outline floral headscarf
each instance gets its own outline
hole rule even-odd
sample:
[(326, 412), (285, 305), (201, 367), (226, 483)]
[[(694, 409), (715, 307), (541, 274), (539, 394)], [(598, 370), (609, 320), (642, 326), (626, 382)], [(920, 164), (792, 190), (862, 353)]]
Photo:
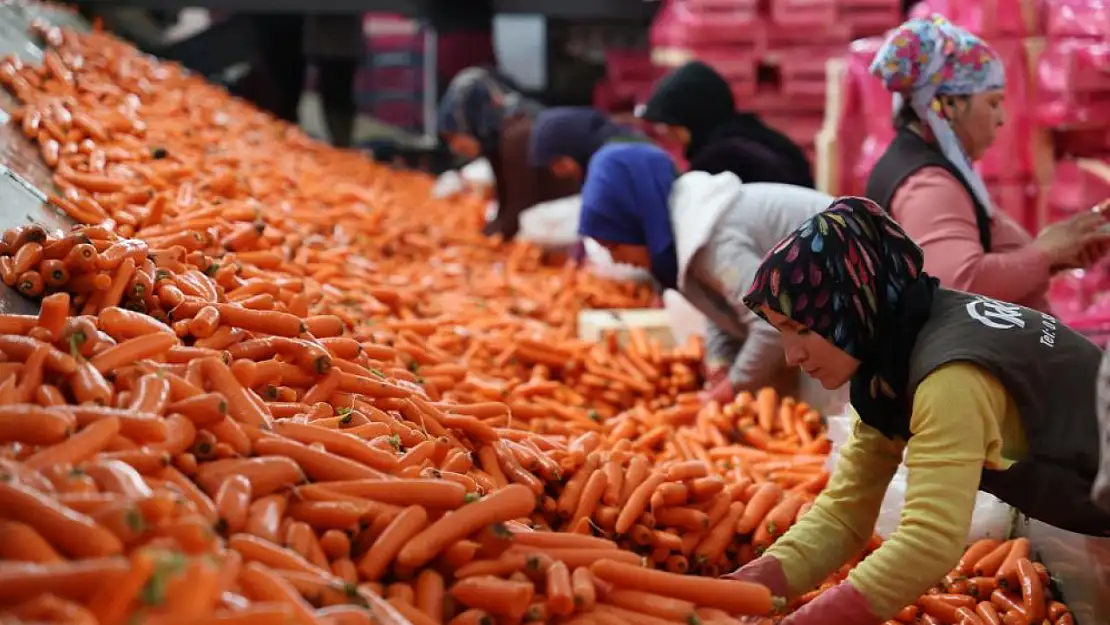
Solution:
[(978, 37), (951, 23), (942, 16), (934, 14), (928, 17), (911, 19), (890, 33), (869, 68), (894, 95), (894, 109), (896, 113), (908, 104), (921, 120), (928, 125), (945, 157), (960, 171), (978, 200), (990, 216), (993, 212), (992, 202), (984, 184), (948, 122), (944, 118), (936, 97), (946, 95), (971, 95), (1005, 88), (1005, 73), (1003, 64), (997, 52)]
[(762, 317), (764, 306), (810, 329), (862, 363), (851, 383), (851, 403), (865, 422), (891, 425), (879, 429), (907, 436), (911, 400), (907, 395), (909, 360), (918, 333), (928, 316), (937, 281), (923, 272), (923, 252), (877, 204), (866, 198), (840, 197), (827, 209), (811, 218), (772, 249), (762, 263), (743, 302)]
[(439, 132), (470, 135), (477, 140), (486, 154), (497, 151), (501, 127), (504, 120), (518, 113), (534, 114), (543, 108), (513, 89), (487, 69), (474, 67), (459, 73), (449, 85), (439, 105), (437, 121)]

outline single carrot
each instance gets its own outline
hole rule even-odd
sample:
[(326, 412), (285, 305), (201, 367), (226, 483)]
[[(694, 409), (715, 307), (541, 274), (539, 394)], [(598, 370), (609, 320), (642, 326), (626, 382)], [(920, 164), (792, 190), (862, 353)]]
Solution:
[(591, 569), (595, 576), (619, 587), (655, 593), (674, 598), (690, 601), (698, 605), (722, 609), (734, 614), (765, 615), (772, 610), (772, 598), (769, 590), (761, 585), (735, 581), (690, 577), (604, 560), (592, 564)]
[(397, 563), (407, 567), (417, 567), (430, 561), (451, 543), (473, 533), (487, 525), (528, 515), (534, 508), (536, 503), (534, 494), (526, 487), (514, 483), (478, 501), (468, 504), (457, 510), (444, 516), (412, 538), (400, 551), (397, 556)]

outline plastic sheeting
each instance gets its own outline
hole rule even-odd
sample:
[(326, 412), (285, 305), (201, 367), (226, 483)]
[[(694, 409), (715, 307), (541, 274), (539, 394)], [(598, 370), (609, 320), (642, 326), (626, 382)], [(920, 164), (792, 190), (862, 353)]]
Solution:
[[(980, 492), (977, 497), (971, 525), (967, 539), (969, 543), (982, 538), (1007, 538), (1011, 532), (1016, 516), (1014, 509), (988, 493)], [(906, 496), (908, 473), (908, 468), (904, 464), (899, 467), (886, 492), (874, 531), (884, 538), (889, 538), (898, 527)], [(827, 418), (828, 434), (833, 447), (826, 465), (833, 472), (841, 449), (850, 436), (855, 417), (847, 414)]]

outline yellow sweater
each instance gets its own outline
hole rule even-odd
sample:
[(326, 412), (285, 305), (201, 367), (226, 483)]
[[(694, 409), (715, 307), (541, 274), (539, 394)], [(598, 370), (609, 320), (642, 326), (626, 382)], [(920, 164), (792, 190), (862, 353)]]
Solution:
[(905, 453), (908, 472), (906, 496), (899, 526), (889, 540), (851, 572), (848, 580), (865, 596), (877, 617), (888, 619), (954, 568), (964, 551), (982, 468), (1004, 469), (1025, 455), (1027, 447), (1017, 408), (1000, 382), (979, 366), (964, 362), (948, 364), (934, 371), (918, 386), (913, 401), (910, 442), (889, 439), (857, 419), (852, 435), (845, 444), (828, 487), (805, 516), (766, 552), (781, 562), (793, 596), (809, 591), (862, 549), (872, 534), (885, 492)]

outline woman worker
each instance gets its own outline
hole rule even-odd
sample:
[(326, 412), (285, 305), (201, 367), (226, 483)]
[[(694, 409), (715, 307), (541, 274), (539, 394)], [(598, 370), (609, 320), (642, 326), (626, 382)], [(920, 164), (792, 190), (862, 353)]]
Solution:
[(779, 330), (788, 363), (798, 366), (829, 389), (849, 382), (852, 406), (858, 418), (825, 491), (805, 515), (761, 556), (728, 577), (764, 583), (780, 596), (794, 597), (810, 590), (862, 549), (872, 532), (885, 492), (904, 455), (910, 476), (900, 523), (893, 535), (850, 573), (847, 579), (786, 619), (784, 625), (873, 625), (891, 617), (954, 568), (963, 552), (978, 489), (990, 492), (1028, 515), (1067, 530), (1093, 535), (1110, 535), (1110, 515), (1093, 505), (1090, 490), (1101, 463), (1093, 386), (1102, 355), (1095, 345), (1046, 314), (1025, 307), (938, 287), (937, 280), (923, 270), (923, 252), (875, 202), (861, 198), (840, 198), (773, 248), (756, 273), (744, 303)]
[(796, 226), (828, 205), (830, 197), (814, 190), (773, 183), (744, 184), (732, 173), (691, 172), (680, 176), (668, 154), (656, 146), (643, 143), (618, 143), (605, 146), (592, 158), (583, 189), (579, 235), (592, 238), (609, 250), (614, 260), (648, 269), (662, 288), (675, 289), (707, 317), (707, 366), (711, 381), (705, 398), (726, 402), (739, 390), (754, 390), (771, 384), (786, 392), (793, 391), (797, 370), (788, 369), (782, 357), (782, 348), (774, 330), (744, 306), (741, 301), (764, 254)]
[(526, 98), (487, 69), (474, 67), (462, 71), (453, 79), (440, 103), (438, 115), (438, 129), (453, 151), (471, 159), (485, 157), (489, 162), (495, 176), (495, 194), (498, 205), (497, 215), (486, 224), (485, 232), (489, 235), (500, 235), (506, 240), (514, 238), (519, 229), (519, 216), (522, 211), (538, 203), (573, 195), (579, 191), (578, 181), (558, 178), (548, 170), (528, 166), (528, 152), (534, 117), (543, 107)]
[(549, 168), (556, 177), (583, 181), (589, 160), (604, 144), (617, 141), (647, 141), (641, 133), (610, 120), (608, 116), (593, 108), (587, 107), (557, 107), (542, 111), (536, 116), (529, 145), (529, 165), (538, 168)]
[(660, 134), (671, 137), (685, 146), (685, 156), (691, 171), (702, 171), (714, 174), (726, 171), (734, 173), (746, 182), (762, 181), (783, 183), (812, 188), (814, 184), (810, 165), (801, 149), (788, 138), (765, 124), (755, 114), (738, 111), (731, 89), (723, 77), (708, 65), (699, 61), (692, 61), (676, 69), (660, 81), (644, 108), (641, 118), (655, 125)]
[(947, 287), (964, 290), (1046, 311), (1050, 310), (1045, 295), (1050, 276), (1057, 270), (1080, 266), (1099, 251), (1097, 243), (1107, 237), (1097, 229), (1105, 222), (1096, 215), (1084, 214), (1048, 227), (1034, 240), (1012, 218), (994, 208), (984, 183), (972, 166), (993, 143), (997, 129), (1005, 122), (1003, 108), (1005, 73), (998, 53), (977, 37), (937, 16), (909, 20), (890, 34), (871, 65), (871, 70), (894, 94), (896, 137), (871, 172), (865, 194), (886, 208), (925, 252), (925, 269)]

